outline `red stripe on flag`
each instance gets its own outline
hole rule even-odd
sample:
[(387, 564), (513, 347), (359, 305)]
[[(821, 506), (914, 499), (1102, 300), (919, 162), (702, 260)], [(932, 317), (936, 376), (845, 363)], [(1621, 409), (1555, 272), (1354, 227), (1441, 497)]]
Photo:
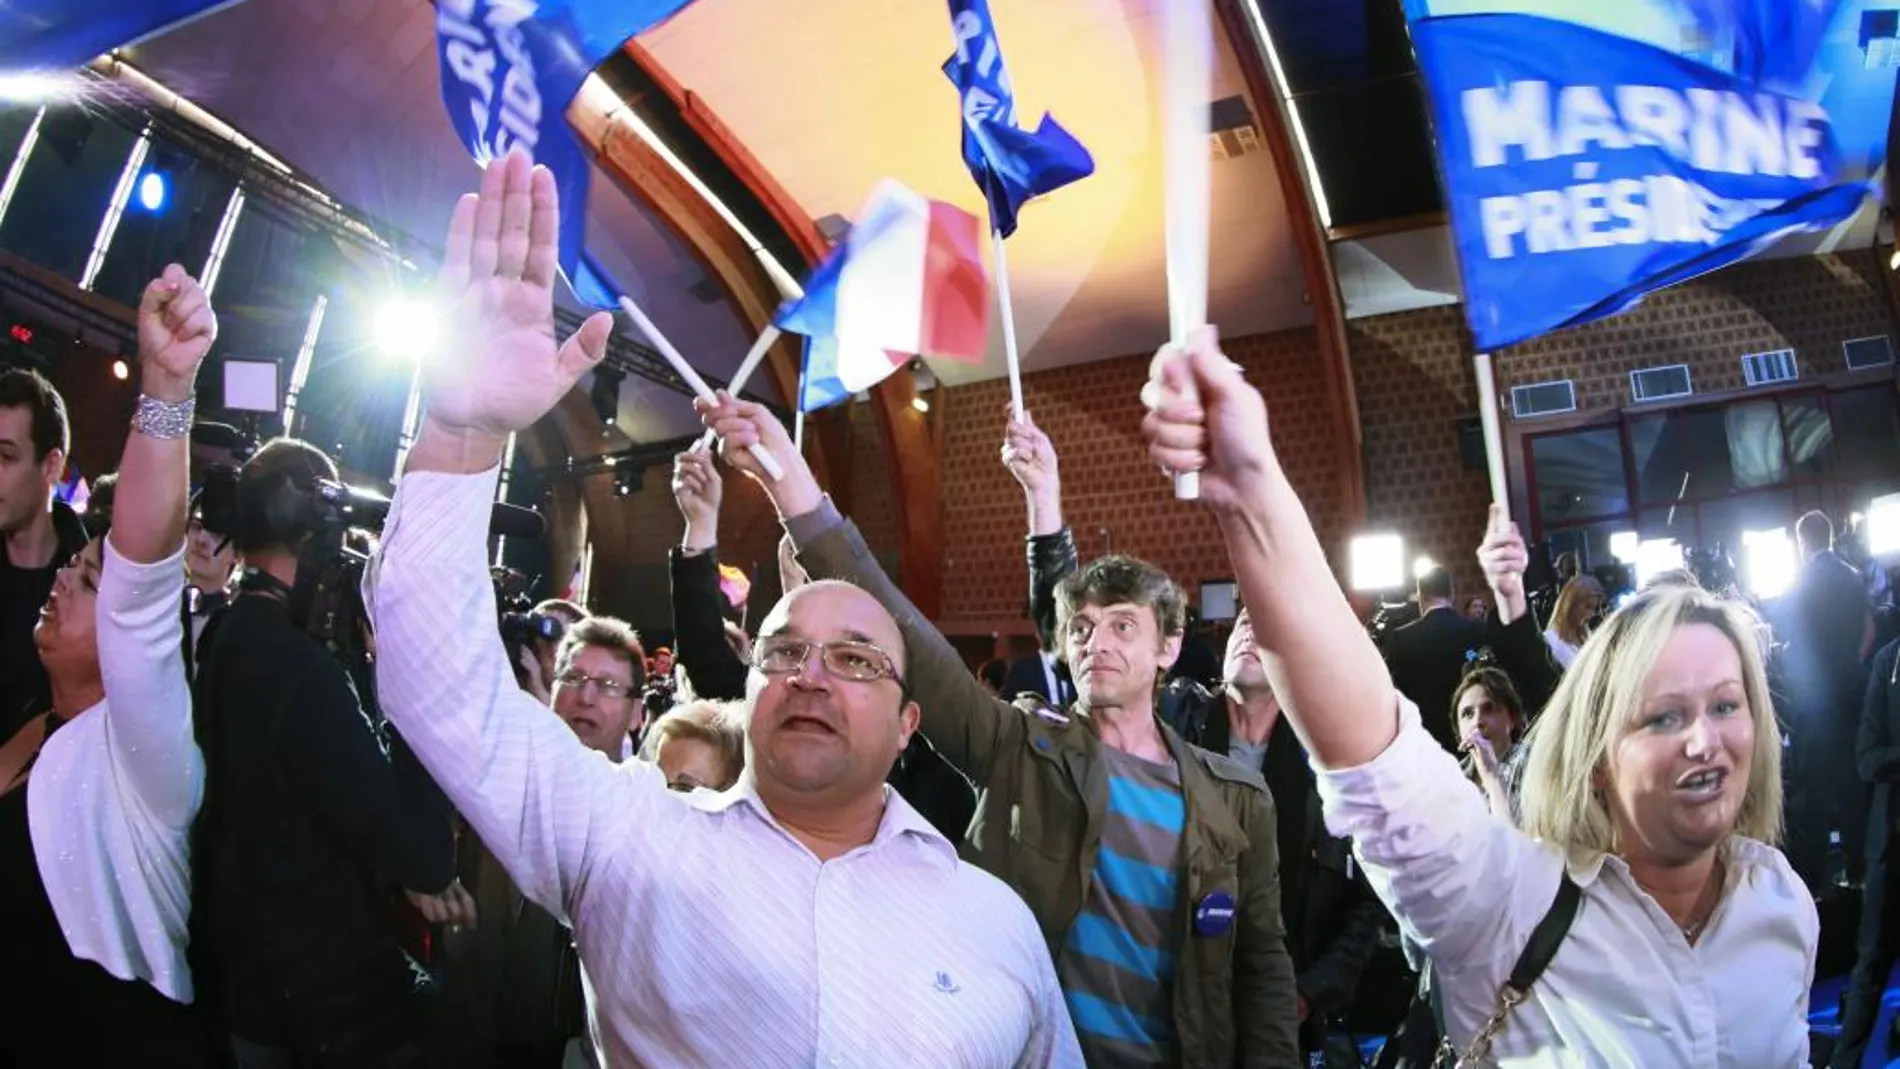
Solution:
[(989, 285), (980, 259), (981, 230), (977, 217), (957, 207), (930, 200), (924, 281), (922, 338), (925, 355), (948, 357), (970, 363), (983, 363), (988, 351)]

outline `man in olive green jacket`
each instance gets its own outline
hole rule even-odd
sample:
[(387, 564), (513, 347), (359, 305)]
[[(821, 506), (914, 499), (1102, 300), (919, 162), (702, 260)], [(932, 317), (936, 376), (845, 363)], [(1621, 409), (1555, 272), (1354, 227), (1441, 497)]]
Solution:
[[(1297, 1067), (1296, 987), (1280, 912), (1276, 826), (1271, 799), (1259, 775), (1236, 761), (1189, 746), (1161, 721), (1153, 705), (1159, 675), (1180, 651), (1180, 592), (1159, 571), (1125, 557), (1091, 563), (1059, 596), (1056, 636), (1064, 645), (1080, 697), (1073, 710), (1026, 713), (986, 694), (949, 644), (886, 577), (854, 527), (834, 510), (774, 417), (759, 406), (723, 399), (701, 410), (735, 467), (759, 474), (747, 447), (760, 443), (785, 469), (784, 479), (761, 479), (812, 577), (851, 581), (891, 610), (910, 650), (910, 686), (922, 711), (921, 731), (942, 756), (974, 782), (980, 800), (961, 852), (1022, 894), (1045, 933), (1091, 1066)], [(1145, 844), (1157, 844), (1166, 857), (1123, 858)]]

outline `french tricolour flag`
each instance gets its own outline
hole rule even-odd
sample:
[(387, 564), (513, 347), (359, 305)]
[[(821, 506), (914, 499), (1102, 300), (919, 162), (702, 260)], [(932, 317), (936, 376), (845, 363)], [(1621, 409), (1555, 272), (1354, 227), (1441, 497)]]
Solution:
[(979, 363), (985, 358), (988, 340), (988, 285), (980, 257), (981, 227), (975, 215), (916, 194), (891, 180), (875, 189), (846, 238), (813, 273), (804, 296), (784, 306), (774, 320), (778, 329), (810, 338), (807, 378), (799, 406), (807, 411), (876, 385), (913, 355), (938, 356)]

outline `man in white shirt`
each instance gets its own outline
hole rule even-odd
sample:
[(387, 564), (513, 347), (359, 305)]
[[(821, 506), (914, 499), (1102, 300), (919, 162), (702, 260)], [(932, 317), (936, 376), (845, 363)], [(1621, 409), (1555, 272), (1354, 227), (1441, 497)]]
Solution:
[(812, 584), (780, 603), (763, 623), (746, 690), (753, 705), (745, 776), (729, 792), (674, 795), (657, 770), (638, 761), (618, 766), (583, 746), (562, 722), (516, 687), (497, 633), (483, 537), (505, 436), (538, 421), (604, 353), (612, 319), (597, 314), (557, 351), (551, 324), (558, 216), (552, 176), (516, 152), (488, 167), (481, 191), (456, 207), (443, 272), (460, 336), (443, 347), (455, 366), (431, 368), (430, 410), (396, 495), (369, 592), (379, 642), (378, 683), (386, 713), (478, 834), (505, 863), (529, 898), (571, 919), (590, 987), (599, 1046), (613, 1066), (1081, 1066), (1080, 1055), (1041, 935), (1025, 906), (998, 881), (957, 860), (954, 848), (882, 782), (918, 722), (903, 676), (906, 662), (895, 621), (864, 592), (842, 584)]

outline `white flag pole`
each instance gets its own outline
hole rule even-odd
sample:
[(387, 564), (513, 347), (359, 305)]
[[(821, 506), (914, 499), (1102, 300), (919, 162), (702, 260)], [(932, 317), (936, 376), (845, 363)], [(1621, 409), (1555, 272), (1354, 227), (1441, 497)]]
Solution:
[[(716, 398), (709, 386), (636, 303), (623, 294), (618, 299), (620, 307), (634, 322), (677, 373), (699, 397), (710, 402)], [(782, 467), (762, 446), (755, 444), (749, 450), (762, 469), (775, 481), (785, 476)]]
[[(1173, 0), (1164, 4), (1164, 117), (1166, 260), (1172, 343), (1184, 347), (1191, 331), (1207, 324), (1210, 209), (1210, 152), (1209, 147), (1213, 41), (1210, 5), (1200, 0)], [(1199, 472), (1176, 473), (1175, 496), (1182, 501), (1199, 498)]]
[(1501, 510), (1501, 519), (1507, 523), (1511, 520), (1504, 451), (1501, 434), (1501, 423), (1492, 357), (1490, 353), (1477, 353), (1474, 358), (1474, 364), (1480, 417), (1493, 503)]
[(1013, 417), (1020, 422), (1025, 412), (1018, 347), (1013, 316), (1013, 306), (1005, 248), (1005, 240), (1000, 228), (993, 228), (992, 233), (996, 278), (996, 285), (1004, 342)]
[[(780, 331), (769, 323), (754, 344), (731, 379), (728, 389), (735, 398), (739, 396), (752, 375), (763, 361), (770, 348), (781, 336)], [(709, 429), (693, 447), (695, 451), (703, 452), (711, 448), (717, 436)]]

